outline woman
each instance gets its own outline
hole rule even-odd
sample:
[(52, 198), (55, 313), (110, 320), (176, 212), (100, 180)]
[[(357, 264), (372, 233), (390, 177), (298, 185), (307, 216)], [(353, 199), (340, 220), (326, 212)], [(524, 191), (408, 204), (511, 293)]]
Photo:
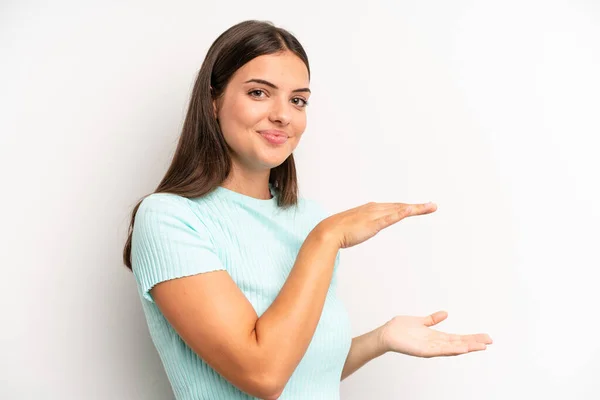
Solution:
[(435, 204), (370, 203), (329, 217), (317, 202), (299, 197), (293, 153), (305, 129), (310, 77), (309, 62), (301, 45), (290, 33), (267, 22), (246, 21), (229, 28), (211, 45), (196, 80), (181, 136), (171, 166), (153, 194), (145, 198), (134, 208), (123, 262), (133, 270), (151, 336), (158, 351), (177, 399), (236, 399), (256, 397), (266, 399), (339, 399), (339, 382), (373, 358), (389, 351), (424, 357), (459, 354), (484, 349), (492, 340), (486, 335), (454, 336), (429, 329), (447, 317), (443, 311), (424, 317), (397, 316), (378, 329), (352, 340), (347, 314), (336, 293), (339, 250), (362, 243), (381, 230), (409, 216), (426, 214), (436, 211)]

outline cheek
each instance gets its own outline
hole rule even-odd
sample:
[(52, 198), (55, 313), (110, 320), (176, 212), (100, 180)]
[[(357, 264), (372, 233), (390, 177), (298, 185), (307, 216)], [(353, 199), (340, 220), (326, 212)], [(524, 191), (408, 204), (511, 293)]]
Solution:
[(242, 97), (231, 102), (228, 112), (231, 121), (235, 121), (238, 129), (250, 129), (256, 127), (257, 124), (268, 115), (267, 108), (264, 103), (259, 102), (248, 99)]
[(304, 113), (295, 118), (295, 119), (293, 123), (294, 129), (296, 133), (296, 135), (301, 136), (303, 133), (307, 125), (306, 114)]

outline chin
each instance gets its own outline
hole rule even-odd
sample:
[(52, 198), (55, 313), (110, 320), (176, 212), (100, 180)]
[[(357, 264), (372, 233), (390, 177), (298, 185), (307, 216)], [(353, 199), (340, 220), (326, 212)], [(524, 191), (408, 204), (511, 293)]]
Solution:
[(284, 163), (287, 158), (286, 156), (286, 158), (275, 160), (271, 159), (265, 160), (267, 159), (261, 160), (261, 164), (270, 169), (275, 168), (279, 166)]
[(290, 155), (290, 153), (286, 152), (284, 153), (286, 154), (263, 154), (259, 159), (260, 164), (264, 166), (269, 168), (273, 168), (277, 167), (285, 162)]
[(259, 160), (263, 165), (267, 165), (271, 168), (277, 167), (287, 160), (291, 154), (290, 149), (286, 148), (271, 148), (269, 149), (262, 149), (258, 155)]

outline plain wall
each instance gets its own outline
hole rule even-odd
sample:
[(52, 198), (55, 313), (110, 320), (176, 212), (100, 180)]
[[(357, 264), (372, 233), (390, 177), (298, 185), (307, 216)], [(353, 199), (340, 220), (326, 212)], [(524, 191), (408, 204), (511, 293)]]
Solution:
[(341, 251), (340, 292), (349, 310), (355, 337), (382, 324), (397, 314), (423, 315), (446, 309), (450, 317), (436, 328), (453, 333), (488, 332), (496, 342), (485, 351), (456, 357), (424, 359), (389, 353), (369, 363), (341, 384), (342, 399), (600, 399), (599, 289), (600, 151), (600, 5), (593, 1), (367, 1), (359, 2), (74, 2), (3, 1), (0, 6), (0, 158), (2, 174), (2, 239), (0, 399), (169, 399), (172, 393), (147, 329), (132, 274), (122, 265), (121, 255), (131, 211), (137, 200), (154, 189), (167, 169), (178, 138), (194, 78), (212, 41), (229, 26), (246, 19), (269, 20), (293, 32), (304, 45), (313, 68), (307, 130), (296, 152), (301, 195), (319, 200), (334, 213), (371, 201), (437, 202), (437, 213), (400, 222), (362, 245)]

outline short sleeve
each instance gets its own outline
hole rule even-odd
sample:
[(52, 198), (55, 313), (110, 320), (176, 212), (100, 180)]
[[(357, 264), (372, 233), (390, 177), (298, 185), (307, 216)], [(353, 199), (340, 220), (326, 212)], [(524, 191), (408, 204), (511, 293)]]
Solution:
[(156, 284), (168, 280), (216, 270), (225, 270), (213, 247), (211, 237), (198, 215), (194, 213), (188, 199), (173, 194), (155, 193), (145, 198), (140, 205), (135, 217), (131, 246), (131, 255), (132, 269), (137, 283), (145, 299), (154, 303), (150, 291)]

